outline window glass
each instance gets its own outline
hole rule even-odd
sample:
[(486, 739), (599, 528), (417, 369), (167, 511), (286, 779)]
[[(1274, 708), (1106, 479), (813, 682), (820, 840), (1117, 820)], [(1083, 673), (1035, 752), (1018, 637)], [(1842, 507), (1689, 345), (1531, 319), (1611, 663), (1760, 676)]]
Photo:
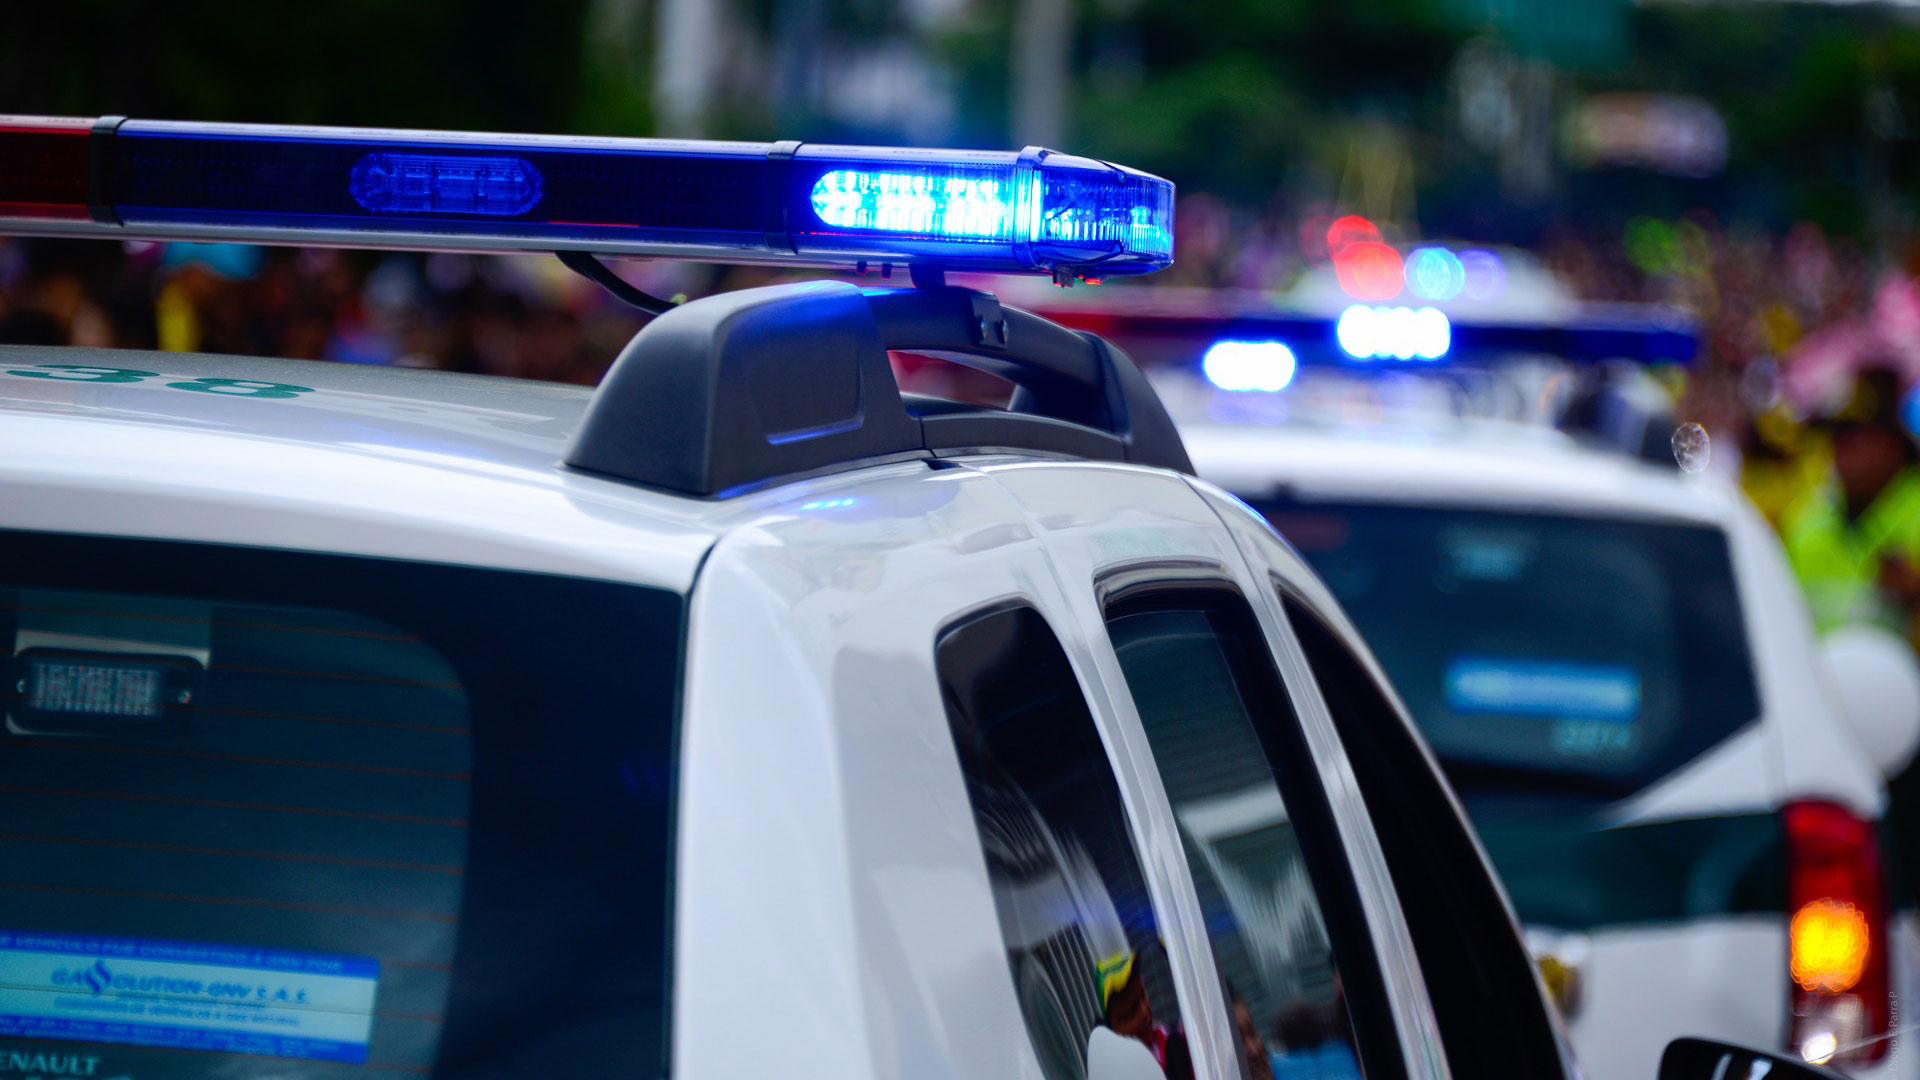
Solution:
[(669, 754), (681, 604), (672, 593), (588, 581), (397, 562), (156, 542), (0, 533), (0, 655), (8, 691), (0, 743), (0, 1069), (52, 1076), (325, 1080), (372, 1073), (486, 1077), (623, 1068), (663, 1057)]
[(1255, 724), (1294, 723), (1255, 625), (1236, 596), (1211, 589), (1201, 593), (1154, 593), (1109, 608), (1109, 631), (1167, 793), (1203, 907), (1209, 937), (1240, 1041), (1243, 1075), (1255, 1080), (1308, 1076), (1330, 1080), (1361, 1076), (1357, 1045), (1329, 934), (1289, 809)]
[(1087, 1077), (1089, 1059), (1113, 1054), (1115, 1044), (1134, 1055), (1150, 1053), (1168, 1077), (1191, 1077), (1192, 1068), (1164, 949), (1115, 777), (1068, 658), (1041, 615), (1023, 606), (980, 616), (944, 633), (937, 646), (937, 664), (946, 708), (983, 847), (1016, 994), (1036, 1053), (1049, 1080)]
[(1268, 501), (1258, 507), (1309, 559), (1359, 627), (1463, 795), (1502, 794), (1537, 804), (1583, 793), (1610, 798), (1631, 793), (1666, 775), (1758, 717), (1759, 705), (1725, 535), (1710, 527), (1471, 510)]
[(1370, 672), (1313, 610), (1286, 596), (1286, 609), (1345, 748), (1384, 854), (1416, 952), (1452, 1074), (1457, 1077), (1508, 1076), (1553, 1077), (1565, 1075), (1561, 1045), (1529, 959), (1489, 870), (1440, 776), (1434, 771), (1412, 728), (1399, 716)]

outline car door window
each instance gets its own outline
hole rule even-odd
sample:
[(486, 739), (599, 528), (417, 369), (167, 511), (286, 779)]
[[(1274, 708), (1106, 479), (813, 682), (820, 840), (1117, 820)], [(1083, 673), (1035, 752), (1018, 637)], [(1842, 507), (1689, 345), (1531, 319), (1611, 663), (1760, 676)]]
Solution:
[(1564, 1076), (1561, 1043), (1504, 898), (1458, 807), (1424, 747), (1362, 662), (1313, 610), (1287, 595), (1283, 602), (1346, 749), (1398, 893), (1454, 1076)]
[(947, 630), (937, 643), (937, 665), (944, 701), (981, 841), (1020, 1010), (1047, 1080), (1078, 1080), (1109, 1055), (1151, 1056), (1169, 1078), (1193, 1076), (1166, 955), (1126, 814), (1108, 757), (1068, 658), (1041, 614), (1023, 605), (983, 614)]
[[(1253, 1080), (1308, 1076), (1336, 1080), (1362, 1076), (1362, 1058), (1397, 1059), (1397, 1045), (1389, 1039), (1375, 1055), (1361, 1055), (1349, 1004), (1349, 992), (1301, 841), (1301, 824), (1273, 766), (1280, 731), (1296, 724), (1256, 621), (1240, 596), (1224, 588), (1149, 589), (1125, 593), (1107, 608), (1109, 632), (1177, 823), (1239, 1042), (1241, 1075)], [(1360, 961), (1370, 991), (1378, 986), (1366, 961)]]

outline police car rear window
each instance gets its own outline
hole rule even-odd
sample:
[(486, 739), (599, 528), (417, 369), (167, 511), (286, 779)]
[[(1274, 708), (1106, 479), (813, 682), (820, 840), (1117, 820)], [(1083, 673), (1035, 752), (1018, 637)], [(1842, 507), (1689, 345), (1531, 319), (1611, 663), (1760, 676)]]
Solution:
[(0, 1073), (144, 1080), (196, 1077), (322, 1078), (372, 1074), (485, 1076), (655, 1065), (663, 1057), (667, 791), (680, 601), (671, 593), (594, 582), (383, 561), (157, 543), (0, 533), (0, 635), (8, 690), (0, 763)]
[(1655, 782), (1757, 718), (1760, 708), (1725, 534), (1712, 527), (1485, 511), (1355, 505), (1268, 503), (1259, 507), (1324, 577), (1367, 639), (1463, 795), (1516, 791), (1618, 796)]

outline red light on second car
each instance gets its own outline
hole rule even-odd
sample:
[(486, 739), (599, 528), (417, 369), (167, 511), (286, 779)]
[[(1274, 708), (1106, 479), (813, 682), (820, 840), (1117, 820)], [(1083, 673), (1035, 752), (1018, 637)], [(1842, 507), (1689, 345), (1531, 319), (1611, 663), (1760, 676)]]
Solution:
[(1350, 242), (1334, 255), (1335, 273), (1342, 288), (1349, 296), (1362, 301), (1379, 302), (1392, 299), (1400, 293), (1404, 285), (1403, 257), (1392, 246), (1375, 241)]
[(1379, 244), (1383, 239), (1377, 226), (1369, 220), (1358, 215), (1347, 215), (1334, 220), (1326, 231), (1327, 253), (1336, 259), (1349, 245), (1361, 243)]

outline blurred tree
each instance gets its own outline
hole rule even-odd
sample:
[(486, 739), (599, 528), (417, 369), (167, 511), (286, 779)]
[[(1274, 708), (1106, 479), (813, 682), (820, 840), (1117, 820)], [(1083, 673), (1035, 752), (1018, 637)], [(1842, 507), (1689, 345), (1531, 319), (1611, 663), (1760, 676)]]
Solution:
[(236, 0), (184, 0), (163, 4), (128, 4), (102, 0), (65, 0), (59, 3), (12, 3), (0, 10), (0, 100), (10, 112), (83, 115), (123, 114), (167, 118), (469, 128), (484, 130), (567, 130), (578, 91), (584, 0), (550, 0), (534, 6), (503, 0), (338, 0), (325, 4), (271, 4)]

